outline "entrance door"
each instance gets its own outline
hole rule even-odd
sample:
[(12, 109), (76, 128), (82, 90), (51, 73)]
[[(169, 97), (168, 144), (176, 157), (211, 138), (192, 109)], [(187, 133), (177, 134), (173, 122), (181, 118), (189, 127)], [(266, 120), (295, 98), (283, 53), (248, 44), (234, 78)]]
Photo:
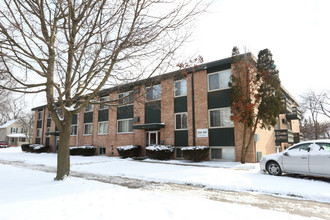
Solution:
[(150, 132), (146, 132), (146, 140), (147, 138), (146, 142), (147, 146), (156, 145), (158, 145), (160, 141), (160, 131), (148, 131)]

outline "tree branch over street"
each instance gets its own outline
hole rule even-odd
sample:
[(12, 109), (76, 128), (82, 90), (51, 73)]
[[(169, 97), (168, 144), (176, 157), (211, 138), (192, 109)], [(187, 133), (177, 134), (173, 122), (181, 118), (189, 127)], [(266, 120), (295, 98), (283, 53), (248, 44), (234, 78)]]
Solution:
[[(5, 72), (9, 75), (8, 80), (14, 80), (17, 84), (15, 88), (8, 88), (5, 81), (0, 84), (1, 89), (9, 89), (16, 92), (29, 93), (46, 92), (47, 106), (60, 133), (60, 140), (58, 152), (58, 168), (56, 180), (61, 180), (70, 173), (69, 145), (71, 123), (73, 115), (79, 112), (98, 95), (99, 91), (106, 86), (115, 86), (155, 74), (163, 73), (173, 60), (175, 51), (186, 41), (190, 34), (192, 21), (208, 7), (202, 1), (182, 0), (178, 1), (168, 0), (87, 0), (83, 1), (73, 0), (60, 1), (52, 0), (47, 1), (25, 0), (1, 0), (0, 13), (0, 55), (5, 68)], [(56, 108), (61, 108), (63, 115), (57, 115)]]

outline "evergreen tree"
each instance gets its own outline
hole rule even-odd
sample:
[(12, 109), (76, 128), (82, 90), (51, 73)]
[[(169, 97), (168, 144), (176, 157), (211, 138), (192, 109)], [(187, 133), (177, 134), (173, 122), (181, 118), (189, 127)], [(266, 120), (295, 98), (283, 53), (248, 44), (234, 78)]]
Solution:
[(238, 50), (235, 46), (232, 53), (233, 65), (230, 87), (231, 85), (232, 89), (230, 98), (231, 118), (235, 123), (240, 123), (243, 127), (242, 140), (241, 162), (245, 163), (248, 150), (252, 143), (258, 125), (264, 129), (269, 129), (276, 125), (277, 120), (276, 120), (282, 109), (282, 95), (280, 89), (280, 82), (279, 75), (273, 60), (271, 52), (267, 49), (265, 49), (259, 52), (257, 62), (255, 62), (250, 53), (238, 55)]

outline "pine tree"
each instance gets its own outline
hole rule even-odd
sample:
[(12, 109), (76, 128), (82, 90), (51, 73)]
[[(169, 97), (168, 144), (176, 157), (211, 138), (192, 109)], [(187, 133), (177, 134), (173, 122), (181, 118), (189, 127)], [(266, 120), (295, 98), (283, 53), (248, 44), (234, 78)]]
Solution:
[(233, 66), (230, 87), (231, 85), (232, 90), (230, 98), (231, 118), (235, 123), (239, 123), (243, 126), (242, 139), (241, 163), (245, 163), (248, 150), (254, 138), (254, 135), (258, 126), (264, 129), (269, 129), (276, 125), (277, 120), (276, 120), (282, 109), (282, 95), (280, 89), (280, 82), (279, 75), (273, 60), (271, 52), (267, 49), (265, 49), (259, 52), (257, 62), (255, 62), (250, 53), (239, 55), (237, 47), (234, 47), (232, 52)]

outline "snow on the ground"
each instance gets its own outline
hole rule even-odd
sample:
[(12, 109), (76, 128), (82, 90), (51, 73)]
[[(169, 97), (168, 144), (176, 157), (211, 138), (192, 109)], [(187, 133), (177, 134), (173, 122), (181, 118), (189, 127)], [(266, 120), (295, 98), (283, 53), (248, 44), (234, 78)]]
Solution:
[[(70, 177), (63, 181), (52, 181), (55, 174), (21, 168), (8, 165), (0, 164), (0, 173), (1, 177), (0, 186), (0, 220), (14, 220), (18, 219), (22, 220), (61, 219), (79, 220), (90, 219), (140, 219), (146, 220), (153, 219), (194, 219), (203, 219), (207, 216), (212, 219), (264, 219), (264, 218), (277, 220), (294, 219), (311, 219), (288, 213), (266, 210), (246, 205), (241, 205), (229, 203), (219, 202), (192, 196), (184, 196), (161, 192), (134, 189), (83, 179)], [(0, 152), (2, 160), (4, 152)], [(41, 154), (37, 156), (45, 156)]]
[[(300, 198), (330, 203), (330, 182), (311, 179), (305, 179), (295, 178), (288, 176), (271, 176), (260, 171), (259, 164), (241, 164), (237, 162), (217, 162), (213, 161), (198, 163), (194, 163), (175, 160), (162, 162), (153, 160), (137, 161), (130, 159), (122, 159), (118, 157), (96, 156), (91, 157), (71, 156), (71, 171), (94, 173), (99, 175), (112, 176), (120, 176), (145, 180), (163, 182), (168, 182), (184, 184), (200, 185), (210, 188), (225, 190), (244, 191), (261, 193), (284, 196), (293, 196)], [(6, 148), (0, 150), (0, 160), (22, 161), (33, 164), (40, 164), (53, 167), (56, 167), (56, 154), (51, 153), (35, 154), (22, 152), (20, 148)]]

